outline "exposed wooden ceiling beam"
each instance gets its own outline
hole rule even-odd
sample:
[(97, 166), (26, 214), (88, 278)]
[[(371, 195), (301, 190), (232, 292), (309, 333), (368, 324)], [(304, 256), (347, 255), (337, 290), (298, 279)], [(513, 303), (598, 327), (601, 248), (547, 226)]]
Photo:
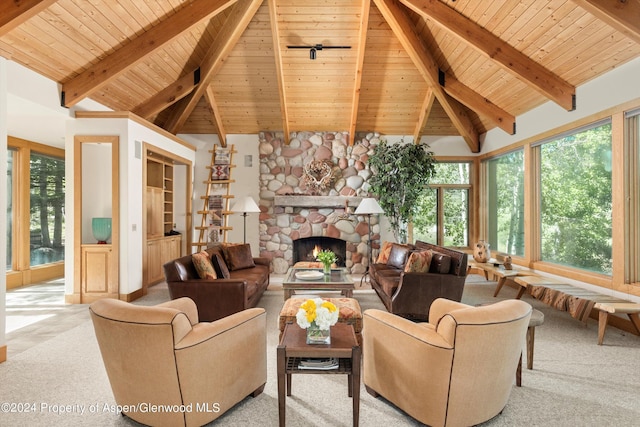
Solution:
[(612, 0), (573, 0), (576, 4), (584, 9), (613, 28), (619, 31), (640, 45), (640, 2), (636, 1)]
[(417, 34), (413, 23), (399, 6), (397, 1), (391, 0), (374, 0), (375, 4), (425, 80), (431, 86), (435, 96), (462, 137), (474, 153), (480, 151), (478, 132), (475, 128), (464, 108), (456, 101), (449, 97), (438, 82), (439, 69), (433, 57)]
[(223, 148), (227, 146), (226, 137), (226, 132), (222, 122), (221, 116), (218, 105), (215, 99), (215, 96), (213, 90), (209, 84), (204, 93), (205, 98), (209, 106), (218, 131), (218, 136)]
[(286, 88), (284, 80), (282, 58), (280, 46), (280, 39), (278, 27), (278, 17), (276, 0), (268, 0), (272, 35), (274, 56), (276, 69), (279, 93), (281, 114), (283, 125), (284, 140), (285, 144), (288, 144), (290, 139), (289, 120), (289, 116), (286, 99)]
[(416, 123), (416, 125), (413, 136), (415, 144), (419, 144), (421, 135), (421, 131), (426, 123), (430, 115), (433, 105), (435, 99), (435, 95), (433, 89), (428, 88), (427, 93), (423, 102), (419, 118)]
[(513, 115), (505, 111), (487, 99), (471, 89), (449, 74), (445, 72), (442, 83), (446, 92), (451, 96), (463, 104), (470, 109), (490, 120), (495, 126), (499, 127), (506, 132), (511, 135), (515, 134), (516, 130), (516, 120)]
[(490, 32), (438, 0), (398, 0), (423, 18), (434, 21), (447, 31), (455, 35), (524, 81), (551, 100), (570, 111), (575, 109), (575, 87), (571, 85), (538, 63), (528, 57)]
[(58, 0), (23, 0), (19, 1), (16, 0), (12, 1), (4, 1), (0, 2), (0, 37), (6, 34), (28, 20), (55, 3)]
[(249, 24), (262, 3), (262, 0), (239, 0), (227, 18), (216, 38), (208, 50), (200, 66), (201, 74), (201, 83), (187, 96), (181, 100), (164, 127), (171, 133), (178, 133), (204, 94), (209, 85), (211, 78), (216, 74), (246, 28)]
[(349, 145), (353, 145), (355, 141), (356, 128), (358, 115), (360, 92), (361, 94), (361, 86), (365, 51), (370, 9), (370, 0), (363, 0), (362, 2), (361, 17), (359, 25), (358, 43), (357, 44), (358, 48), (354, 82), (354, 88), (352, 98), (351, 113), (349, 129)]
[(69, 108), (113, 80), (128, 69), (141, 61), (150, 54), (170, 41), (174, 38), (203, 20), (207, 19), (234, 4), (238, 0), (192, 0), (170, 17), (162, 21), (99, 62), (91, 66), (76, 77), (62, 85), (62, 105)]
[(132, 111), (139, 116), (148, 119), (172, 105), (189, 94), (200, 81), (200, 69), (198, 68), (190, 73), (186, 74), (175, 82), (142, 103), (135, 107)]

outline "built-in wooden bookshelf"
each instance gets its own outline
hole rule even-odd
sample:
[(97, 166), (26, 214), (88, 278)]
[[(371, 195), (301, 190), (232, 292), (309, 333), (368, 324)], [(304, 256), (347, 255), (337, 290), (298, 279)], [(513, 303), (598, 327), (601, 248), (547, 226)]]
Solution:
[(147, 238), (160, 237), (172, 230), (174, 226), (173, 194), (173, 161), (149, 150), (147, 156)]
[(181, 236), (168, 234), (174, 229), (174, 160), (151, 150), (146, 151), (146, 235), (147, 239), (146, 256), (144, 264), (144, 281), (147, 286), (164, 280), (162, 265), (166, 262), (179, 257), (181, 253)]

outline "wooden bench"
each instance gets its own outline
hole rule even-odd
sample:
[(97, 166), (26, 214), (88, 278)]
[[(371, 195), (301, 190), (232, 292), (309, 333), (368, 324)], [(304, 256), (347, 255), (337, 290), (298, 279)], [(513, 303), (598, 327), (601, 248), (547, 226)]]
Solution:
[[(533, 274), (526, 270), (518, 269), (514, 267), (510, 270), (505, 269), (500, 258), (498, 258), (495, 263), (480, 263), (473, 261), (469, 261), (468, 264), (467, 274), (481, 272), (488, 281), (490, 276), (498, 282), (494, 293), (494, 297), (497, 296), (504, 285), (509, 279), (513, 280), (515, 277), (526, 276)], [(526, 289), (521, 288), (516, 298), (516, 299), (520, 299)]]
[[(609, 314), (619, 313), (628, 315), (631, 324), (629, 330), (640, 336), (640, 304), (590, 290), (574, 286), (556, 279), (535, 275), (514, 277), (514, 282), (522, 287), (521, 291), (526, 291), (535, 298), (557, 309), (567, 312), (576, 319), (586, 323), (593, 310), (598, 311), (598, 344), (602, 345), (606, 328), (611, 318)], [(525, 292), (519, 292), (518, 297), (519, 298)], [(625, 320), (620, 318), (621, 323)]]
[(602, 345), (607, 324), (608, 324), (609, 314), (622, 313), (627, 314), (631, 323), (633, 324), (638, 335), (640, 335), (640, 319), (639, 315), (640, 311), (640, 304), (625, 302), (618, 303), (614, 302), (598, 302), (594, 306), (599, 312), (598, 345)]

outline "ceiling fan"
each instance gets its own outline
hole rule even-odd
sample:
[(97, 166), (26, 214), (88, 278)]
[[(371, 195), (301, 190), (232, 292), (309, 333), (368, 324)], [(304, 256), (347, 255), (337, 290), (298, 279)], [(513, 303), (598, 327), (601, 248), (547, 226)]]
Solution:
[(352, 46), (324, 46), (321, 44), (317, 44), (313, 45), (290, 45), (286, 48), (293, 49), (310, 49), (310, 59), (315, 61), (316, 55), (318, 50), (329, 49), (350, 49)]

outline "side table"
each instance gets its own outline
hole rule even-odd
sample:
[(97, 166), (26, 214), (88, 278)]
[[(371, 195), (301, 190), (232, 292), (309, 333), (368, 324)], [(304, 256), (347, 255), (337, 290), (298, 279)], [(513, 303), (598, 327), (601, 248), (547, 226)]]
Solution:
[[(532, 370), (533, 368), (534, 343), (535, 339), (535, 328), (543, 324), (544, 322), (544, 314), (540, 311), (534, 308), (530, 319), (526, 336), (527, 358), (527, 369)], [(516, 384), (519, 388), (521, 385), (522, 359), (522, 354), (520, 358), (516, 373)]]
[[(361, 350), (356, 338), (353, 326), (343, 323), (338, 323), (331, 328), (331, 344), (323, 345), (315, 345), (306, 344), (306, 331), (293, 323), (286, 323), (281, 341), (277, 348), (277, 367), (278, 389), (279, 423), (281, 427), (285, 427), (286, 401), (286, 396), (291, 396), (292, 390), (292, 374), (346, 374), (348, 378), (348, 395), (353, 401), (353, 426), (359, 426), (360, 382), (361, 358)], [(299, 369), (300, 360), (311, 358), (339, 358), (339, 368), (330, 370)]]

